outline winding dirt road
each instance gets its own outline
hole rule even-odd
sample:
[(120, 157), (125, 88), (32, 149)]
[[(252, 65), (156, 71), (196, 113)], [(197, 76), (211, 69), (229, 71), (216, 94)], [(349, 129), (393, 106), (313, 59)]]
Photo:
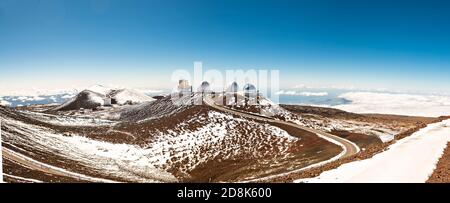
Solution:
[[(355, 144), (347, 140), (331, 134), (302, 126), (289, 122), (278, 120), (260, 115), (231, 109), (222, 106), (216, 105), (210, 97), (206, 97), (204, 100), (205, 103), (215, 109), (239, 116), (261, 121), (275, 123), (292, 127), (311, 132), (328, 141), (338, 145), (343, 148), (343, 151), (338, 155), (328, 160), (313, 164), (306, 167), (281, 174), (273, 175), (248, 181), (247, 182), (268, 180), (272, 178), (283, 176), (292, 173), (297, 172), (325, 164), (326, 163), (334, 161), (340, 158), (351, 156), (359, 152), (359, 147)], [(56, 175), (70, 177), (89, 182), (107, 182), (111, 183), (116, 181), (93, 177), (73, 172), (43, 163), (18, 153), (6, 148), (0, 148), (4, 158), (28, 167), (28, 168)]]
[(292, 127), (296, 128), (313, 133), (326, 140), (340, 146), (343, 150), (340, 154), (328, 160), (313, 164), (303, 168), (291, 171), (286, 173), (269, 176), (262, 178), (255, 179), (247, 182), (268, 180), (269, 179), (279, 177), (293, 173), (298, 172), (325, 164), (336, 160), (341, 158), (345, 158), (353, 155), (359, 152), (360, 148), (354, 143), (346, 139), (321, 131), (309, 128), (293, 123), (285, 121), (275, 119), (258, 114), (254, 114), (246, 112), (228, 108), (220, 105), (215, 104), (211, 97), (207, 96), (204, 99), (204, 103), (217, 110), (239, 116), (261, 121), (275, 123)]

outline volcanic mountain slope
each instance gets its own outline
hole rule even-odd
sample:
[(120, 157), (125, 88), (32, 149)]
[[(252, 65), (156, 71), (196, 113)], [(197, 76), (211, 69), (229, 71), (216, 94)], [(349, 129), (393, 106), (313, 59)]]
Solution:
[(118, 89), (110, 88), (103, 86), (99, 85), (95, 85), (81, 92), (74, 97), (65, 102), (61, 105), (51, 110), (56, 111), (64, 111), (77, 110), (82, 108), (85, 109), (96, 109), (94, 108), (104, 105), (105, 98), (110, 98), (113, 104), (117, 104), (122, 105), (129, 103), (133, 104), (146, 102), (155, 100), (153, 98), (135, 90), (129, 89)]
[[(142, 155), (143, 149), (137, 146), (124, 144), (115, 144), (89, 139), (83, 136), (84, 133), (104, 131), (106, 129), (99, 127), (64, 125), (67, 124), (72, 124), (74, 120), (66, 120), (66, 124), (62, 122), (57, 125), (49, 123), (41, 117), (33, 118), (31, 113), (27, 115), (11, 109), (0, 107), (0, 114), (2, 121), (2, 132), (3, 158), (8, 157), (7, 159), (11, 164), (6, 165), (5, 171), (12, 172), (8, 175), (19, 177), (41, 180), (40, 177), (47, 177), (42, 181), (47, 181), (49, 177), (52, 182), (63, 182), (68, 179), (72, 182), (74, 180), (84, 182), (91, 182), (96, 178), (100, 178), (100, 182), (108, 181), (143, 182), (172, 182), (177, 180), (171, 174), (146, 165), (146, 157)], [(47, 168), (68, 173), (75, 173), (79, 175), (65, 176), (61, 179)], [(27, 171), (33, 171), (33, 173), (24, 173)], [(23, 160), (27, 160), (28, 164), (23, 162)]]
[[(273, 125), (234, 116), (213, 109), (205, 105), (186, 105), (200, 98), (197, 94), (192, 97), (186, 97), (173, 104), (171, 97), (122, 109), (120, 120), (114, 121), (106, 121), (93, 118), (93, 122), (87, 122), (82, 118), (66, 116), (55, 122), (57, 115), (37, 114), (33, 112), (26, 112), (5, 108), (1, 110), (4, 147), (16, 153), (24, 155), (36, 161), (76, 173), (109, 180), (139, 182), (158, 181), (167, 182), (178, 181), (195, 182), (240, 181), (284, 172), (334, 157), (342, 151), (340, 147), (305, 131)], [(21, 176), (16, 170), (8, 170), (11, 176)], [(17, 164), (13, 158), (12, 163)], [(39, 178), (40, 176), (26, 178)], [(45, 173), (42, 177), (47, 177)]]
[(140, 105), (123, 112), (122, 119), (130, 122), (123, 122), (115, 126), (114, 130), (120, 132), (129, 132), (137, 137), (132, 143), (147, 147), (158, 149), (161, 157), (157, 166), (170, 172), (183, 181), (233, 181), (253, 178), (281, 172), (294, 168), (302, 167), (306, 165), (333, 157), (341, 151), (340, 147), (319, 138), (314, 134), (297, 129), (263, 123), (227, 114), (213, 109), (205, 105), (188, 105), (200, 101), (202, 96), (197, 94), (192, 97), (185, 97), (173, 103), (170, 97), (153, 102)]
[(175, 98), (173, 95), (167, 96), (161, 99), (157, 100), (153, 102), (145, 102), (141, 104), (132, 106), (128, 108), (119, 110), (117, 113), (119, 113), (120, 120), (124, 121), (141, 122), (146, 120), (150, 120), (162, 117), (170, 117), (174, 114), (187, 110), (194, 107), (194, 104), (202, 104), (202, 96), (199, 94), (192, 96), (188, 95)]
[(123, 105), (130, 101), (130, 102), (135, 103), (139, 103), (151, 101), (156, 100), (151, 97), (144, 94), (135, 90), (129, 89), (120, 89), (118, 90), (114, 90), (110, 92), (108, 96), (117, 102), (117, 104)]
[(53, 109), (53, 110), (58, 111), (64, 111), (81, 109), (82, 108), (87, 109), (91, 109), (95, 108), (104, 104), (104, 95), (103, 95), (99, 93), (88, 90), (84, 90), (78, 94), (61, 105)]
[(91, 86), (86, 89), (87, 90), (94, 92), (95, 92), (104, 96), (105, 96), (111, 93), (113, 90), (120, 89), (120, 88), (109, 87), (102, 85), (96, 84), (98, 85), (95, 85)]

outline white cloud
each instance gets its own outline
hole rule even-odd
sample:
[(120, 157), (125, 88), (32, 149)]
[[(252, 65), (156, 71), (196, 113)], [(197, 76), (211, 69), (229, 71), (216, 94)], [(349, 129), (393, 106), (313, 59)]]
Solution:
[(2, 99), (0, 96), (0, 105), (5, 106), (9, 106), (12, 104), (10, 102), (3, 100)]
[(26, 97), (41, 96), (50, 96), (60, 94), (74, 95), (86, 89), (92, 89), (97, 92), (103, 89), (122, 89), (126, 88), (131, 89), (135, 89), (146, 94), (152, 94), (163, 93), (165, 90), (153, 89), (144, 87), (122, 86), (113, 84), (99, 85), (100, 84), (95, 85), (87, 84), (81, 85), (61, 86), (61, 88), (53, 87), (26, 87), (13, 89), (8, 87), (7, 85), (2, 86), (0, 82), (0, 96), (18, 96), (18, 97), (22, 96)]
[(137, 89), (137, 91), (138, 91), (145, 94), (156, 94), (165, 92), (163, 90), (149, 89)]
[(281, 90), (275, 93), (278, 95), (294, 95), (297, 93), (294, 91), (289, 91)]
[(297, 89), (301, 89), (306, 88), (308, 87), (304, 84), (300, 84), (296, 85), (292, 88)]
[(328, 92), (303, 92), (299, 93), (299, 95), (304, 96), (328, 96)]
[(332, 107), (351, 112), (360, 113), (370, 113), (391, 114), (415, 116), (425, 116), (436, 117), (444, 115), (450, 115), (450, 96), (427, 95), (407, 94), (384, 93), (366, 92), (351, 92), (345, 93), (338, 97), (352, 101), (350, 104), (346, 104), (334, 106)]
[(76, 95), (71, 94), (67, 94), (61, 97), (63, 99), (69, 99), (75, 96)]
[(335, 84), (329, 85), (322, 85), (314, 84), (310, 85), (302, 84), (298, 84), (291, 87), (294, 89), (329, 89), (346, 90), (356, 90), (357, 88), (353, 85), (345, 85), (341, 84), (339, 85)]
[(35, 101), (40, 101), (45, 99), (45, 98), (38, 96), (31, 96), (29, 97), (25, 96), (21, 96), (16, 99), (22, 101), (20, 102)]
[(282, 90), (275, 93), (278, 95), (286, 95), (303, 96), (328, 96), (328, 92), (304, 92), (288, 91)]
[(20, 90), (4, 90), (0, 88), (0, 96), (26, 96), (24, 97), (33, 96), (48, 96), (60, 94), (73, 94), (78, 92), (80, 90), (78, 89), (44, 89), (36, 90), (38, 89)]

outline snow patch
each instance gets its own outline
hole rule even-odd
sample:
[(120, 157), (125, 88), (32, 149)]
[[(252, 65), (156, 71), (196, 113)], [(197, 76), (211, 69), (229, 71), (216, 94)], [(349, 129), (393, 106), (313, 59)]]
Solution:
[(145, 149), (138, 146), (126, 144), (116, 144), (94, 140), (74, 134), (70, 136), (65, 136), (54, 132), (50, 129), (34, 125), (28, 124), (8, 118), (3, 118), (3, 124), (9, 129), (3, 133), (4, 139), (3, 141), (11, 145), (21, 145), (32, 146), (33, 150), (55, 153), (68, 159), (79, 161), (85, 165), (91, 167), (95, 170), (106, 175), (114, 175), (121, 178), (125, 178), (131, 181), (142, 182), (155, 181), (173, 182), (177, 179), (171, 174), (155, 167), (153, 164), (158, 161), (159, 157), (154, 154), (152, 149)]
[(159, 94), (164, 92), (163, 90), (147, 89), (135, 89), (138, 91), (145, 94), (150, 95), (155, 94)]
[(423, 183), (427, 180), (434, 170), (439, 159), (442, 155), (445, 148), (450, 139), (450, 119), (442, 122), (429, 125), (410, 136), (399, 141), (389, 147), (388, 150), (378, 154), (369, 159), (349, 163), (332, 170), (324, 172), (319, 176), (314, 178), (297, 180), (294, 182), (419, 182)]
[(107, 87), (102, 85), (94, 85), (86, 89), (100, 94), (101, 94), (105, 96), (115, 89), (111, 87)]
[(129, 89), (124, 89), (122, 90), (118, 90), (117, 92), (113, 93), (112, 98), (115, 98), (118, 104), (124, 104), (129, 101), (131, 101), (134, 103), (141, 103), (151, 101), (152, 101), (156, 100), (138, 91)]

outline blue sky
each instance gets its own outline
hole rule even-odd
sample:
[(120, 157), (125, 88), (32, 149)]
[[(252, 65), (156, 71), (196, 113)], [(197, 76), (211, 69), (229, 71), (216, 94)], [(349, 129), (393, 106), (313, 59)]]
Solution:
[(194, 61), (203, 61), (205, 68), (228, 69), (280, 69), (281, 87), (287, 88), (300, 84), (319, 86), (351, 86), (359, 88), (418, 91), (450, 93), (450, 2), (444, 0), (412, 1), (400, 0), (396, 1), (378, 0), (369, 1), (337, 0), (298, 1), (232, 0), (223, 1), (167, 0), (156, 1), (146, 0), (139, 1), (107, 0), (0, 0), (0, 85), (12, 89), (25, 88), (31, 86), (39, 88), (72, 86), (101, 83), (143, 87), (164, 88), (171, 87), (170, 78), (172, 71), (182, 68), (192, 70)]

